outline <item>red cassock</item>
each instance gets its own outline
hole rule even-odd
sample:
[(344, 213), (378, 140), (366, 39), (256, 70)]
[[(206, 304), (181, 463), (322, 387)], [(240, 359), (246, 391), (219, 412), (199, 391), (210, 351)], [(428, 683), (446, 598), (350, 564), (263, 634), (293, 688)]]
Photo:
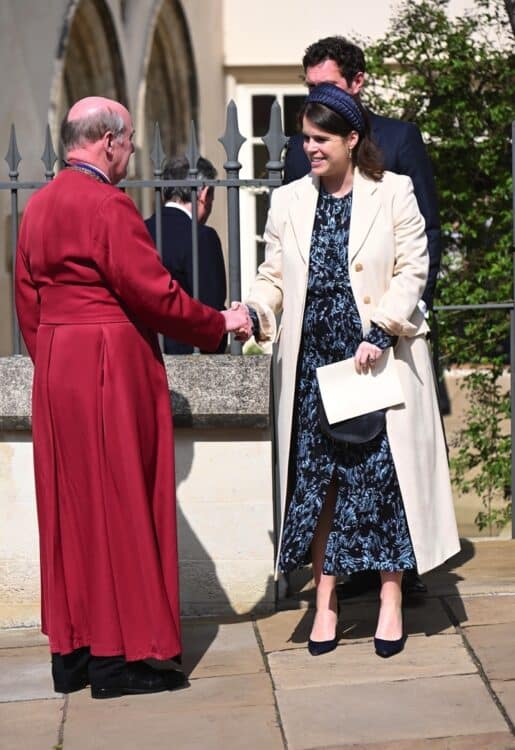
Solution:
[(118, 189), (81, 172), (67, 169), (30, 199), (21, 224), (16, 266), (16, 304), (23, 337), (35, 366), (32, 404), (35, 475), (39, 525), (42, 589), (42, 629), (49, 637), (51, 651), (64, 654), (87, 645), (94, 656), (124, 655), (127, 660), (171, 658), (181, 653), (173, 439), (168, 383), (155, 331), (210, 351), (217, 349), (225, 328), (222, 314), (188, 297), (162, 265), (147, 230), (132, 201)]

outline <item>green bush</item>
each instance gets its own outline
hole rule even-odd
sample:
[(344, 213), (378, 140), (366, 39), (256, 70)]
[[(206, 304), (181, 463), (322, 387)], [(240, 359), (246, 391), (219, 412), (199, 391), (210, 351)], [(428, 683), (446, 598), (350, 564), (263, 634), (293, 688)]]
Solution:
[[(477, 0), (473, 10), (452, 20), (447, 14), (448, 0), (410, 0), (401, 6), (384, 38), (372, 44), (357, 40), (367, 48), (368, 80), (364, 100), (373, 111), (416, 122), (421, 129), (432, 160), (439, 194), (443, 244), (442, 264), (435, 305), (478, 304), (513, 300), (511, 138), (515, 96), (515, 59), (512, 28), (507, 10), (513, 12), (512, 0)], [(464, 493), (473, 488), (482, 498), (485, 508), (475, 520), (480, 528), (505, 525), (510, 517), (511, 494), (510, 439), (500, 422), (509, 416), (509, 394), (502, 393), (497, 381), (506, 363), (509, 337), (509, 313), (443, 312), (439, 314), (440, 347), (443, 365), (486, 366), (469, 376), (465, 383), (471, 405), (458, 440), (458, 452), (451, 466), (455, 485)], [(501, 501), (501, 510), (494, 507), (496, 498)]]

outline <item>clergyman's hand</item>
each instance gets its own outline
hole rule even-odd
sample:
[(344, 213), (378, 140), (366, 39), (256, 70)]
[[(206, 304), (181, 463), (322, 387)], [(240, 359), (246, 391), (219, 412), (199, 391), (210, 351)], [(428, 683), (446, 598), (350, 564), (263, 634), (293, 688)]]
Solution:
[(225, 332), (233, 332), (239, 341), (246, 341), (252, 334), (252, 324), (246, 305), (240, 302), (233, 302), (230, 309), (222, 312), (225, 319)]
[(235, 332), (235, 336), (236, 340), (243, 343), (247, 341), (253, 334), (253, 324), (252, 319), (250, 316), (248, 306), (241, 302), (233, 302), (231, 306), (232, 309), (237, 309), (244, 308), (247, 314), (247, 318), (245, 326), (239, 330)]

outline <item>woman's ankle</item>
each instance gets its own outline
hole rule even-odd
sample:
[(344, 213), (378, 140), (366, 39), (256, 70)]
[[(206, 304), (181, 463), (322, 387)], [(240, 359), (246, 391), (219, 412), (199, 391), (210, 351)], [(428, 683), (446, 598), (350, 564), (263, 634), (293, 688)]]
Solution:
[(379, 596), (381, 605), (385, 605), (389, 604), (398, 606), (402, 606), (402, 573), (385, 573), (381, 572), (381, 587)]
[(337, 607), (337, 599), (336, 590), (334, 589), (329, 593), (322, 593), (321, 595), (317, 592), (316, 600), (315, 605), (317, 611), (326, 611), (330, 610), (336, 613)]

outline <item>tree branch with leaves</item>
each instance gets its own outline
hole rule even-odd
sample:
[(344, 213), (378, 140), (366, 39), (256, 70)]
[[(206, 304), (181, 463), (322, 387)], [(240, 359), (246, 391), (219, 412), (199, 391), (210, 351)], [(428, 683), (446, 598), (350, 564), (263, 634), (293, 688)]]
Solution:
[[(515, 95), (515, 62), (513, 35), (515, 0), (477, 0), (472, 10), (451, 20), (448, 14), (448, 0), (425, 0), (403, 3), (384, 38), (366, 47), (368, 81), (364, 99), (371, 109), (385, 115), (415, 121), (421, 129), (431, 157), (439, 194), (443, 244), (442, 266), (436, 292), (436, 305), (474, 304), (512, 301), (512, 228), (511, 125)], [(477, 371), (466, 383), (472, 405), (466, 424), (457, 437), (457, 459), (452, 463), (454, 482), (463, 492), (474, 488), (484, 499), (486, 510), (478, 515), (477, 525), (505, 524), (509, 518), (510, 498), (510, 447), (503, 421), (509, 412), (509, 395), (500, 390), (497, 383), (508, 358), (509, 324), (506, 313), (497, 311), (487, 314), (440, 314), (440, 345), (445, 365), (473, 365)], [(504, 512), (494, 514), (495, 500), (504, 505)], [(468, 476), (473, 469), (479, 478), (473, 485)], [(488, 436), (489, 450), (480, 436)]]

